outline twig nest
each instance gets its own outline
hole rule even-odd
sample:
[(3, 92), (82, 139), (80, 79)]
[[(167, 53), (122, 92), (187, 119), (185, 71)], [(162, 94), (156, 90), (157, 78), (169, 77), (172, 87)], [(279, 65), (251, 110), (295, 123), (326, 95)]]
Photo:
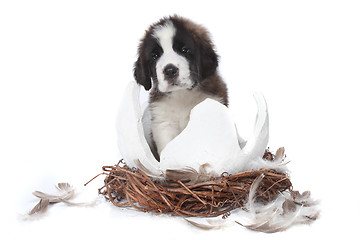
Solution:
[(160, 162), (155, 159), (146, 140), (145, 134), (147, 125), (143, 123), (143, 116), (144, 112), (140, 106), (139, 97), (140, 87), (134, 82), (130, 82), (126, 90), (121, 104), (119, 110), (119, 117), (117, 123), (119, 148), (128, 167), (140, 169), (153, 178), (162, 179), (166, 178), (168, 173), (175, 170), (207, 173), (209, 177), (218, 177), (225, 172), (232, 174), (250, 170), (258, 170), (262, 168), (272, 168), (278, 170), (279, 167), (277, 163), (270, 163), (277, 166), (267, 166), (270, 164), (264, 162), (262, 158), (268, 144), (269, 132), (269, 122), (267, 106), (264, 96), (258, 93), (254, 94), (258, 109), (256, 120), (252, 136), (246, 142), (241, 138), (237, 131), (235, 122), (228, 108), (214, 100), (207, 99), (199, 104), (191, 111), (189, 123), (185, 129), (165, 147), (160, 156)]
[[(184, 216), (213, 217), (226, 213), (236, 208), (244, 208), (249, 198), (253, 198), (262, 203), (268, 203), (274, 199), (279, 193), (291, 189), (291, 182), (286, 174), (280, 173), (267, 169), (244, 172), (232, 175), (223, 176), (199, 183), (190, 184), (179, 180), (160, 182), (154, 181), (139, 169), (135, 170), (119, 164), (115, 166), (104, 166), (103, 169), (106, 176), (104, 188), (98, 190), (103, 194), (115, 205), (120, 207), (127, 206), (131, 206), (145, 212), (168, 213)], [(256, 179), (258, 183), (254, 186)]]

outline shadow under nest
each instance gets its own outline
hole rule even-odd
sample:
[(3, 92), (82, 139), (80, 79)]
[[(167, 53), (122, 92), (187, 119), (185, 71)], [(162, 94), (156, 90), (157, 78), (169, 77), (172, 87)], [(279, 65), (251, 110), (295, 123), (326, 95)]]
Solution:
[[(131, 169), (121, 161), (116, 166), (104, 166), (103, 170), (106, 177), (104, 181), (104, 186), (98, 190), (103, 195), (116, 206), (121, 207), (131, 206), (144, 212), (167, 213), (188, 217), (192, 216), (201, 217), (215, 217), (229, 212), (234, 209), (239, 208), (245, 209), (245, 205), (248, 200), (251, 187), (253, 183), (258, 177), (262, 176), (263, 178), (256, 190), (255, 196), (256, 201), (266, 204), (275, 199), (279, 193), (288, 190), (292, 191), (292, 185), (288, 175), (269, 169), (265, 169), (243, 172), (231, 175), (224, 173), (219, 177), (211, 179), (207, 181), (196, 183), (187, 182), (179, 180), (170, 180), (158, 182), (153, 180), (142, 171), (138, 169)], [(264, 155), (264, 159), (270, 160), (274, 159), (274, 155), (267, 150)]]

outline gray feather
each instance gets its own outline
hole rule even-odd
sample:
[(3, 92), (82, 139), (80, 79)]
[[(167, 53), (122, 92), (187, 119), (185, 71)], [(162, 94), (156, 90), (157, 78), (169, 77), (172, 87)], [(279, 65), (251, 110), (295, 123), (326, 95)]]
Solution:
[(172, 170), (174, 169), (167, 169), (166, 172), (166, 180), (179, 180), (183, 182), (186, 182), (186, 184), (194, 184), (200, 182), (204, 182), (209, 180), (216, 175), (212, 172), (210, 172), (206, 169), (211, 165), (207, 164), (204, 164), (199, 167), (199, 171), (197, 171), (193, 168), (187, 167), (187, 168)]
[(255, 193), (263, 177), (260, 175), (253, 183), (250, 189), (247, 207), (250, 214), (249, 220), (251, 224), (244, 224), (238, 221), (235, 222), (249, 229), (268, 233), (272, 233), (287, 230), (291, 225), (302, 223), (309, 223), (317, 219), (319, 215), (319, 211), (317, 207), (318, 202), (310, 198), (310, 192), (306, 191), (301, 194), (297, 191), (291, 191), (280, 194), (272, 203), (267, 205), (255, 204)]
[(42, 192), (38, 191), (33, 192), (33, 195), (39, 198), (40, 198), (40, 200), (38, 204), (28, 213), (28, 215), (32, 215), (42, 213), (44, 213), (49, 205), (50, 204), (62, 202), (68, 205), (73, 206), (89, 206), (94, 204), (94, 202), (88, 203), (75, 203), (68, 200), (70, 200), (74, 197), (75, 193), (75, 189), (68, 183), (59, 183), (56, 187), (59, 193), (56, 195), (47, 194)]

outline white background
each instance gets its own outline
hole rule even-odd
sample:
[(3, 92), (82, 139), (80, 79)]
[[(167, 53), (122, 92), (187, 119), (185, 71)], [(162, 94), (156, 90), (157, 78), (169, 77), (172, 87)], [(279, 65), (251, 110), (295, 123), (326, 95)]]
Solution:
[[(0, 108), (1, 214), (3, 239), (38, 238), (98, 239), (111, 237), (118, 240), (128, 234), (135, 239), (146, 238), (168, 239), (199, 238), (203, 239), (266, 238), (270, 239), (332, 237), (358, 238), (358, 217), (360, 213), (358, 169), (359, 156), (360, 48), (360, 9), (358, 1), (155, 1), (0, 1)], [(267, 234), (252, 232), (239, 226), (212, 231), (198, 230), (178, 218), (145, 214), (113, 207), (106, 202), (92, 208), (70, 208), (60, 205), (54, 206), (44, 218), (31, 221), (19, 220), (38, 200), (30, 194), (35, 190), (51, 191), (57, 182), (65, 181), (80, 186), (101, 171), (101, 166), (115, 164), (120, 158), (116, 144), (115, 121), (116, 113), (125, 85), (132, 80), (132, 69), (139, 40), (148, 26), (160, 18), (175, 13), (187, 17), (207, 27), (211, 33), (221, 59), (220, 70), (230, 89), (230, 108), (236, 118), (240, 134), (246, 138), (251, 131), (256, 109), (252, 94), (256, 91), (263, 92), (267, 100), (270, 114), (270, 138), (269, 147), (273, 150), (284, 145), (290, 163), (291, 177), (295, 189), (312, 191), (314, 197), (321, 200), (321, 218), (310, 226), (296, 226), (283, 233)], [(101, 186), (101, 179), (88, 186), (87, 191), (96, 194), (96, 189)]]

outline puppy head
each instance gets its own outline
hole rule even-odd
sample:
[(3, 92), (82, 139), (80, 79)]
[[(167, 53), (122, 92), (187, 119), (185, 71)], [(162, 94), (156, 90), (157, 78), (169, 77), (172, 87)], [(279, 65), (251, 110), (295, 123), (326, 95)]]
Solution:
[(170, 92), (182, 89), (191, 89), (205, 79), (214, 74), (218, 65), (218, 57), (213, 49), (214, 47), (206, 30), (202, 27), (186, 19), (176, 16), (164, 18), (150, 27), (141, 41), (138, 50), (138, 57), (134, 67), (134, 76), (137, 82), (142, 85), (147, 91), (152, 87), (161, 92)]

